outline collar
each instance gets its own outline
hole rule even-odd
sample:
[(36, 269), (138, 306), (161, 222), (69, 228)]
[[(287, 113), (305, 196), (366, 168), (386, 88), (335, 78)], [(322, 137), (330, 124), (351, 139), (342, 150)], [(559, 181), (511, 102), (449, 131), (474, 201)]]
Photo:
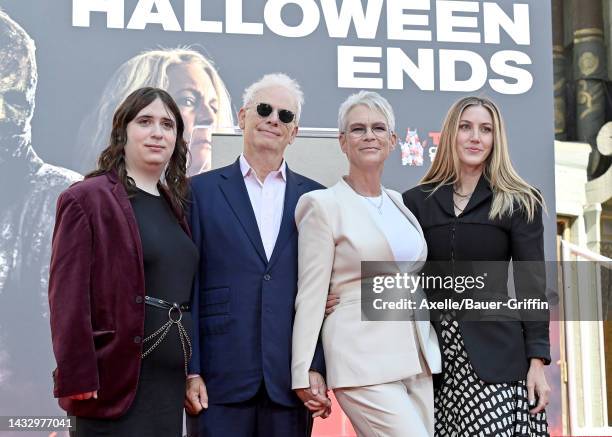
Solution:
[[(473, 193), (464, 210), (460, 215), (461, 217), (474, 209), (492, 196), (492, 191), (489, 183), (483, 172), (478, 181)], [(453, 184), (446, 184), (437, 189), (432, 197), (434, 197), (444, 211), (449, 215), (454, 217), (453, 198)], [(433, 189), (434, 184), (427, 187)]]
[(466, 205), (466, 210), (468, 211), (474, 208), (482, 203), (492, 197), (493, 193), (488, 180), (483, 172), (481, 175), (470, 200), (470, 205)]
[[(247, 160), (242, 153), (239, 158), (239, 162), (240, 168), (243, 178), (245, 178), (251, 174), (258, 179), (255, 171), (250, 165)], [(282, 177), (283, 181), (287, 182), (287, 176), (286, 172), (287, 168), (286, 163), (284, 158), (279, 168), (276, 172)]]

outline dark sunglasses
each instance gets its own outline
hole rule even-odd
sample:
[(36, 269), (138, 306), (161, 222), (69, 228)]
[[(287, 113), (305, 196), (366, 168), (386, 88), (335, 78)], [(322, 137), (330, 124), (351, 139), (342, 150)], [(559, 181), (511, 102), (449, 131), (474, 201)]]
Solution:
[[(265, 118), (271, 115), (274, 110), (271, 104), (265, 103), (259, 103), (256, 107), (257, 114), (261, 117)], [(277, 109), (279, 120), (284, 123), (287, 124), (291, 123), (294, 119), (295, 115), (292, 111), (284, 109)]]

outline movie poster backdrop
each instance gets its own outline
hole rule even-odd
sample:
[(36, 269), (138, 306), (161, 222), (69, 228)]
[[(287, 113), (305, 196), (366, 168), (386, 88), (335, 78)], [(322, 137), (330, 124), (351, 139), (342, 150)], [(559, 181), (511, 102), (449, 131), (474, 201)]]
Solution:
[[(244, 88), (267, 72), (284, 72), (299, 81), (306, 96), (300, 126), (313, 134), (334, 135), (339, 104), (350, 94), (362, 89), (379, 91), (394, 106), (399, 144), (386, 165), (383, 184), (401, 192), (415, 185), (435, 157), (441, 123), (450, 103), (468, 94), (489, 97), (498, 103), (506, 120), (512, 161), (522, 177), (543, 191), (547, 204), (545, 245), (547, 259), (554, 259), (555, 220), (552, 75), (550, 2), (539, 0), (454, 1), (437, 0), (201, 0), (0, 0), (0, 143), (0, 410), (3, 415), (61, 414), (52, 395), (51, 371), (55, 367), (50, 342), (47, 290), (49, 255), (57, 194), (94, 167), (97, 154), (106, 146), (112, 114), (118, 103), (134, 89), (148, 85), (166, 88), (178, 102), (186, 125), (185, 139), (189, 142), (192, 158), (188, 172), (193, 175), (211, 168), (213, 132), (233, 134)], [(549, 409), (553, 423), (561, 405), (554, 398)], [(558, 389), (558, 370), (553, 362), (551, 386)], [(558, 348), (558, 336), (551, 341)]]

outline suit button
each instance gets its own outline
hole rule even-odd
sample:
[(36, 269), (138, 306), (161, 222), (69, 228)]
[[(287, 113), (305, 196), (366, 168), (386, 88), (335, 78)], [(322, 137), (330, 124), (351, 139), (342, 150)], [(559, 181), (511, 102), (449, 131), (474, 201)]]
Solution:
[(134, 343), (138, 344), (141, 343), (142, 339), (140, 336), (135, 336), (133, 340), (134, 342)]
[(265, 274), (263, 278), (266, 281), (270, 281), (271, 279), (271, 275), (267, 274)]
[(135, 301), (138, 305), (139, 304), (143, 302), (143, 297), (139, 295), (140, 296), (136, 296)]

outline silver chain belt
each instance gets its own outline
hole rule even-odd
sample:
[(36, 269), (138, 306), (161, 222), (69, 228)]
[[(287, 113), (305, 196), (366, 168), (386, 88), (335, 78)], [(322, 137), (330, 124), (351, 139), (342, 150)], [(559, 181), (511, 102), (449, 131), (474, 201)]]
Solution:
[(178, 330), (184, 357), (185, 376), (188, 374), (188, 362), (192, 354), (192, 347), (187, 333), (182, 323), (182, 310), (186, 310), (187, 306), (168, 302), (164, 300), (155, 298), (149, 296), (145, 296), (145, 303), (155, 307), (168, 310), (168, 321), (153, 333), (146, 337), (143, 341), (143, 345), (148, 342), (156, 339), (154, 343), (145, 351), (141, 354), (143, 359), (152, 352), (161, 342), (166, 336), (172, 327), (172, 325), (176, 325)]

